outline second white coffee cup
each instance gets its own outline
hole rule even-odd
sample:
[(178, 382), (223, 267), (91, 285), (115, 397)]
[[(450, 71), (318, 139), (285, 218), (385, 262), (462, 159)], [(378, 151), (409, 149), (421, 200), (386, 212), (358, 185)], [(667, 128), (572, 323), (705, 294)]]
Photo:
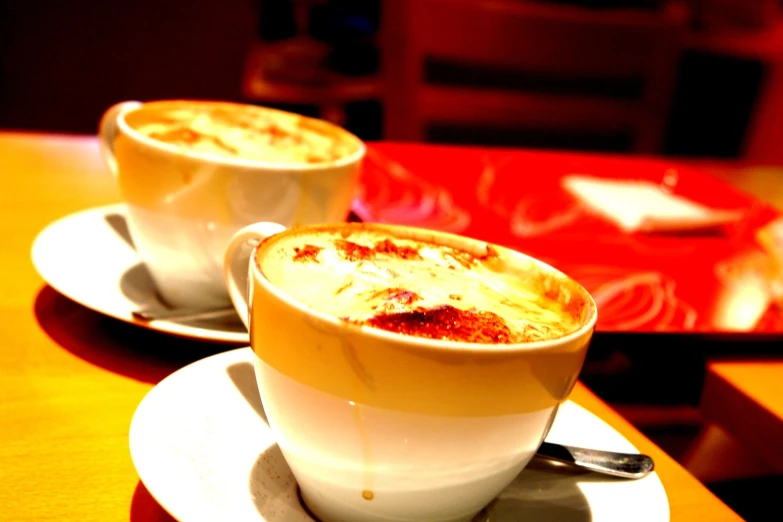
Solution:
[[(161, 299), (173, 307), (198, 309), (230, 306), (230, 302), (222, 276), (223, 254), (231, 236), (243, 226), (259, 221), (273, 220), (288, 226), (343, 220), (347, 217), (358, 180), (359, 168), (366, 148), (358, 138), (330, 123), (257, 106), (205, 101), (173, 100), (143, 103), (125, 102), (109, 108), (100, 122), (99, 137), (104, 157), (117, 180), (122, 198), (127, 208), (128, 226), (137, 252), (151, 275)], [(340, 144), (341, 156), (324, 162), (303, 158), (299, 161), (268, 161), (255, 155), (238, 154), (234, 157), (210, 154), (185, 145), (151, 137), (139, 131), (140, 126), (159, 120), (164, 124), (177, 111), (200, 117), (218, 111), (223, 115), (235, 114), (245, 122), (258, 118), (281, 122), (289, 129), (304, 129)], [(196, 130), (179, 126), (171, 130), (196, 135)], [(207, 137), (221, 143), (221, 136)]]

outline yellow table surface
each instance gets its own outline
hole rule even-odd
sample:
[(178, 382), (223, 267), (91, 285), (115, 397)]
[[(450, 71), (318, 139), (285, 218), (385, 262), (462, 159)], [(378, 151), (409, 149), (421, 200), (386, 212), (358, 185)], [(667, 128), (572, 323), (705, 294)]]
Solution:
[[(76, 211), (120, 201), (113, 179), (103, 163), (95, 137), (0, 132), (0, 220), (3, 259), (0, 285), (0, 519), (18, 521), (70, 520), (87, 521), (138, 521), (171, 520), (142, 486), (131, 462), (128, 446), (128, 427), (138, 402), (164, 376), (192, 361), (225, 348), (157, 333), (102, 316), (77, 304), (48, 287), (34, 269), (29, 254), (34, 237), (50, 222)], [(719, 521), (742, 520), (698, 481), (584, 386), (578, 383), (571, 398), (609, 423), (642, 451), (652, 456), (669, 497), (673, 521)]]

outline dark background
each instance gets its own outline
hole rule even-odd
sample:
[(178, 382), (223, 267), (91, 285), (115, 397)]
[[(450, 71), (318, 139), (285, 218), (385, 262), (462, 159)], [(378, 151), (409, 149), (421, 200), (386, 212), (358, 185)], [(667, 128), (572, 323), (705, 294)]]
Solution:
[[(122, 0), (110, 2), (95, 0), (4, 0), (0, 5), (0, 128), (83, 133), (94, 133), (100, 115), (110, 104), (129, 99), (144, 100), (177, 97), (251, 101), (243, 98), (241, 83), (246, 60), (252, 43), (283, 41), (297, 33), (291, 0)], [(676, 88), (661, 153), (669, 155), (738, 158), (744, 153), (745, 141), (771, 63), (763, 57), (745, 56), (707, 49), (683, 50), (676, 73)], [(330, 69), (349, 76), (374, 75), (381, 69), (382, 54), (377, 45), (378, 28), (383, 24), (381, 0), (333, 0), (313, 3), (308, 33), (332, 46), (328, 62)], [(375, 98), (348, 104), (345, 125), (365, 140), (382, 139), (383, 103)], [(656, 9), (662, 0), (548, 0), (552, 3), (576, 3), (596, 9), (620, 7)], [(750, 35), (765, 19), (737, 18), (738, 29)], [(693, 33), (705, 32), (707, 15), (694, 15)], [(282, 107), (313, 115), (315, 109), (306, 105), (277, 104)], [(727, 22), (735, 11), (712, 8)], [(693, 0), (683, 3), (703, 7), (709, 0)], [(540, 136), (529, 144), (547, 147)], [(591, 145), (575, 143), (572, 148), (590, 149)], [(475, 139), (491, 142), (494, 137), (488, 134)], [(715, 0), (714, 5), (732, 4), (726, 0)]]

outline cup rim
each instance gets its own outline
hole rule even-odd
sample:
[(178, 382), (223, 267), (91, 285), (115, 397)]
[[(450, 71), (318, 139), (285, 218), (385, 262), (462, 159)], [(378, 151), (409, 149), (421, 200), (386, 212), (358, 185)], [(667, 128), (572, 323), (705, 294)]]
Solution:
[[(143, 102), (138, 106), (119, 114), (117, 118), (117, 126), (122, 132), (145, 145), (168, 154), (177, 155), (223, 165), (275, 171), (310, 171), (341, 167), (358, 162), (364, 157), (367, 148), (365, 143), (351, 132), (328, 121), (269, 107), (229, 101), (198, 99), (175, 98), (171, 99), (152, 100)], [(331, 161), (312, 163), (291, 163), (269, 162), (212, 155), (180, 149), (173, 145), (155, 140), (135, 130), (126, 122), (125, 117), (130, 114), (143, 109), (147, 104), (163, 104), (190, 103), (254, 107), (259, 110), (268, 112), (279, 113), (315, 122), (333, 129), (356, 143), (357, 149), (350, 154)]]
[[(252, 275), (274, 296), (300, 311), (332, 325), (364, 334), (377, 339), (408, 347), (441, 351), (459, 351), (474, 354), (491, 354), (498, 355), (532, 351), (544, 351), (568, 344), (591, 333), (595, 327), (598, 315), (597, 306), (591, 294), (577, 281), (563, 272), (545, 262), (516, 250), (493, 243), (443, 231), (431, 230), (413, 226), (378, 223), (335, 223), (327, 224), (305, 225), (287, 229), (266, 238), (253, 248), (251, 258)], [(275, 285), (265, 276), (256, 260), (259, 251), (281, 235), (300, 232), (304, 229), (333, 228), (338, 226), (363, 227), (379, 230), (402, 231), (409, 231), (412, 238), (431, 240), (438, 238), (470, 244), (476, 246), (483, 245), (532, 262), (537, 267), (550, 271), (576, 285), (584, 294), (591, 310), (590, 316), (579, 328), (563, 336), (545, 340), (519, 343), (473, 343), (469, 342), (427, 338), (397, 333), (370, 326), (348, 322), (303, 303)]]

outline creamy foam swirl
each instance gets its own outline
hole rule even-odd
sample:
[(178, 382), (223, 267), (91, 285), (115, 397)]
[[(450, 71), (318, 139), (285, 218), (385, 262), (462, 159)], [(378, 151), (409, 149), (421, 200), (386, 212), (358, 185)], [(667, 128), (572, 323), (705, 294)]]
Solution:
[(486, 256), (478, 257), (464, 251), (423, 241), (391, 237), (388, 232), (357, 226), (349, 236), (326, 228), (315, 233), (291, 234), (278, 240), (265, 252), (260, 270), (273, 284), (308, 306), (344, 320), (409, 335), (466, 342), (493, 343), (533, 342), (561, 337), (576, 330), (584, 323), (588, 308), (585, 297), (576, 295), (560, 275), (543, 271), (531, 262), (512, 265), (490, 247)]
[(128, 124), (138, 132), (153, 139), (183, 150), (199, 154), (273, 163), (317, 163), (333, 161), (349, 155), (358, 149), (358, 143), (346, 133), (324, 122), (281, 111), (254, 106), (219, 102), (186, 101), (151, 102), (125, 116)]

